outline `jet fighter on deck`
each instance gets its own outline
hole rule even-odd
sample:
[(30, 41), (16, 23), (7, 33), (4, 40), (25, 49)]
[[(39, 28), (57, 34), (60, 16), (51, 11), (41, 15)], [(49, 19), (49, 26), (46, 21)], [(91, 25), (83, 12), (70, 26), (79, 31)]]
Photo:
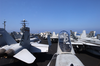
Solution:
[(57, 53), (54, 54), (51, 60), (47, 66), (84, 66), (80, 60), (74, 55), (75, 53), (71, 44), (70, 38), (68, 32), (66, 31), (62, 31), (59, 33), (59, 37), (58, 44)]
[[(73, 37), (73, 41), (74, 40), (72, 43), (74, 46), (75, 44), (77, 49), (78, 47), (78, 50), (82, 50), (80, 51), (84, 50), (96, 55), (99, 55), (100, 57), (100, 40), (94, 37), (95, 32), (91, 35), (90, 36), (88, 35), (87, 37), (86, 32), (84, 29), (83, 32), (80, 36), (77, 37), (79, 38), (76, 38), (76, 37), (71, 30), (71, 33)], [(89, 37), (88, 38), (88, 36), (89, 36)]]
[(30, 42), (30, 28), (28, 27), (26, 27), (25, 20), (22, 22), (24, 22), (24, 26), (21, 30), (23, 33), (20, 43), (18, 43), (9, 35), (5, 29), (1, 29), (0, 27), (0, 37), (2, 37), (4, 41), (6, 44), (7, 45), (2, 46), (0, 49), (0, 55), (2, 55), (6, 53), (8, 56), (12, 56), (28, 64), (30, 64), (34, 62), (36, 58), (33, 54), (30, 53), (32, 53), (36, 52), (34, 53), (38, 52), (39, 53), (44, 52), (48, 52), (48, 49), (49, 45), (34, 43), (35, 42)]

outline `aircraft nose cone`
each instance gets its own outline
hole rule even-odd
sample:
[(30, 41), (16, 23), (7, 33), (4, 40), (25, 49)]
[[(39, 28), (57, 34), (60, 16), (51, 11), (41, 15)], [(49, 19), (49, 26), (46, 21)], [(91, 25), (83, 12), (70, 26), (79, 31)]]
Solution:
[(4, 49), (0, 49), (0, 57), (1, 55), (2, 57), (3, 53), (4, 55), (6, 50)]
[(8, 56), (13, 56), (14, 54), (14, 50), (12, 49), (10, 49), (5, 52)]

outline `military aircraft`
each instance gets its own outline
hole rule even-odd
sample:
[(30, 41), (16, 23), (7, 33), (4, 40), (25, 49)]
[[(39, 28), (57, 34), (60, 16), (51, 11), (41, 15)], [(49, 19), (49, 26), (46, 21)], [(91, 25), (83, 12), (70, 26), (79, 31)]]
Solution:
[[(70, 30), (71, 34), (70, 39), (71, 37), (71, 42), (73, 46), (75, 51), (77, 52), (82, 51), (84, 47), (83, 46), (84, 41), (83, 43), (83, 41), (79, 41), (78, 38), (80, 36), (76, 36), (76, 33), (74, 32), (71, 31), (73, 30)], [(85, 37), (83, 35), (83, 34), (81, 36)]]
[(42, 37), (45, 39), (49, 38), (48, 37), (48, 35), (52, 34), (49, 32), (45, 32)]
[(39, 35), (41, 36), (39, 37), (43, 37), (43, 33), (44, 34), (42, 31)]
[[(6, 43), (4, 46), (0, 47), (0, 55), (7, 54), (9, 56), (13, 56), (13, 57), (22, 61), (28, 64), (30, 64), (34, 62), (36, 58), (35, 57), (33, 54), (30, 53), (35, 53), (48, 52), (48, 49), (49, 45), (43, 44), (39, 44), (36, 42), (30, 42), (30, 28), (25, 26), (24, 24), (23, 30), (22, 28), (21, 30), (23, 33), (20, 43), (17, 43), (8, 33), (5, 29), (1, 28), (0, 29), (0, 39), (1, 37), (0, 41), (1, 45), (2, 43)], [(25, 21), (23, 22), (25, 23)]]
[[(76, 45), (76, 48), (80, 48), (80, 50), (85, 50), (93, 54), (98, 55), (100, 56), (100, 40), (96, 38), (93, 37), (87, 37), (86, 32), (84, 29), (82, 34), (81, 34), (81, 36), (78, 36), (78, 38), (76, 39), (76, 36), (71, 32), (72, 36), (73, 36), (74, 41), (72, 41), (72, 43), (73, 45)], [(79, 50), (79, 49), (78, 50)]]
[(13, 31), (13, 32), (10, 33), (10, 34), (14, 39), (16, 42), (20, 42), (21, 38), (23, 34), (22, 33)]
[[(13, 31), (13, 33), (12, 31), (10, 35), (14, 38), (15, 41), (19, 43), (21, 40), (23, 33), (21, 32), (17, 32)], [(36, 41), (40, 42), (42, 41), (38, 38), (39, 37), (32, 34), (30, 34), (30, 42), (38, 42)]]
[(59, 34), (58, 45), (57, 51), (53, 56), (51, 60), (48, 64), (47, 66), (84, 66), (82, 62), (75, 56), (75, 51), (74, 53), (73, 46), (71, 44), (70, 38), (68, 32), (63, 30), (63, 32), (62, 30)]
[(50, 37), (51, 41), (53, 42), (58, 41), (58, 34), (55, 34), (55, 32), (53, 32)]
[(58, 34), (55, 34), (55, 32), (51, 33), (50, 32), (46, 32), (42, 33), (42, 32), (39, 34), (41, 38), (42, 37), (45, 39), (49, 38), (48, 37), (49, 34), (50, 36), (50, 40), (53, 42), (57, 42), (58, 40)]

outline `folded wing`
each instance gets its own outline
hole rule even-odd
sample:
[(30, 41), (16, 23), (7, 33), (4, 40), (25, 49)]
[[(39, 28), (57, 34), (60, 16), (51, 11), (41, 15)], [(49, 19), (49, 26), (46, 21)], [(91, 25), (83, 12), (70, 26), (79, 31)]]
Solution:
[(16, 58), (28, 64), (30, 64), (34, 62), (36, 58), (26, 49), (24, 49), (22, 50), (13, 56)]

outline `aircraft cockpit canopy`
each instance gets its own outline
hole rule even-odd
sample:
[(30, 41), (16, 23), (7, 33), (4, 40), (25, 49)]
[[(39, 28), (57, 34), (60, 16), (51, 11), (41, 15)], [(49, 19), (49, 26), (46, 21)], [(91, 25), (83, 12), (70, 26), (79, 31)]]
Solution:
[(62, 30), (59, 34), (59, 44), (60, 48), (62, 51), (63, 52), (71, 52), (71, 44), (68, 32), (63, 30), (63, 32)]

